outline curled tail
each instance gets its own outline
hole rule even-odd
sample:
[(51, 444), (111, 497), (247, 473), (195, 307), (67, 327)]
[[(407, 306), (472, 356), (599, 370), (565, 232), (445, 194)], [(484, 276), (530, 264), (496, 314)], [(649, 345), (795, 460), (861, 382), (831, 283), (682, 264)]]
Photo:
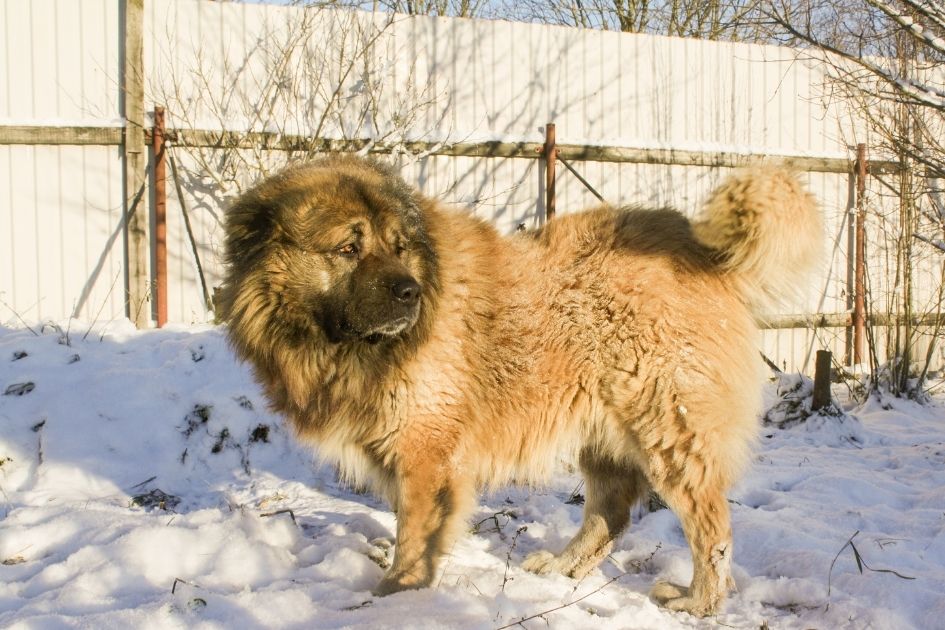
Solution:
[(692, 223), (695, 236), (702, 243), (720, 253), (724, 269), (733, 275), (745, 298), (757, 313), (771, 312), (803, 296), (808, 285), (810, 272), (819, 265), (823, 243), (823, 229), (821, 213), (814, 198), (790, 171), (779, 167), (757, 166), (743, 170), (724, 181), (712, 194), (704, 206), (702, 214)]

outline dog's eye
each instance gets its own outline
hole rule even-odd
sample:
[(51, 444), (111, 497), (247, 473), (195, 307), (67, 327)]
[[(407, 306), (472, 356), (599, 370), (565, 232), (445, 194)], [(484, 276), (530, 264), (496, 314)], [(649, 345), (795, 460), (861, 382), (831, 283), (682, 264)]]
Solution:
[(337, 253), (342, 256), (348, 258), (352, 258), (357, 256), (359, 252), (359, 249), (357, 245), (353, 243), (349, 243), (339, 247), (336, 250)]
[(398, 244), (395, 249), (395, 252), (397, 256), (402, 256), (407, 250), (406, 246), (402, 244)]

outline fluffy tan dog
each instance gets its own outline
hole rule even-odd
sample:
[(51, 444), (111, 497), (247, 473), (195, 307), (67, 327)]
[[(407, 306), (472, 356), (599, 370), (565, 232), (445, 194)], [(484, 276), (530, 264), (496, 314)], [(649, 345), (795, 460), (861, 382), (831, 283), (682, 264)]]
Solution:
[(480, 487), (544, 481), (562, 455), (577, 459), (587, 483), (583, 527), (563, 551), (534, 553), (523, 562), (529, 571), (582, 577), (599, 563), (628, 524), (631, 506), (652, 487), (678, 515), (691, 549), (695, 575), (689, 588), (658, 584), (652, 596), (669, 608), (704, 615), (716, 612), (729, 587), (732, 541), (726, 491), (748, 460), (756, 431), (761, 375), (754, 310), (792, 289), (815, 259), (821, 244), (821, 222), (813, 199), (792, 176), (780, 170), (755, 168), (731, 178), (712, 195), (700, 220), (691, 222), (677, 211), (603, 207), (558, 218), (535, 233), (505, 238), (488, 224), (419, 195), (385, 165), (349, 156), (337, 156), (290, 168), (260, 183), (236, 202), (226, 218), (226, 278), (220, 306), (235, 350), (252, 365), (270, 400), (343, 476), (388, 498), (398, 518), (394, 563), (376, 590), (379, 595), (431, 585), (440, 558), (465, 527)]

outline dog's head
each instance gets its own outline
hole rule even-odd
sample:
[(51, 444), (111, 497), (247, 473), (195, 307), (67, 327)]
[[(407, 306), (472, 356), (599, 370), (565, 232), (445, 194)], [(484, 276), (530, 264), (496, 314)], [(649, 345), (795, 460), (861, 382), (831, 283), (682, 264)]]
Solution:
[(435, 258), (421, 208), (425, 201), (386, 166), (351, 156), (334, 156), (290, 168), (266, 180), (242, 196), (228, 212), (226, 222), (226, 275), (221, 306), (225, 320), (265, 319), (272, 333), (289, 333), (299, 343), (312, 342), (312, 334), (319, 330), (331, 343), (364, 342), (373, 344), (404, 335), (415, 326), (435, 281)]

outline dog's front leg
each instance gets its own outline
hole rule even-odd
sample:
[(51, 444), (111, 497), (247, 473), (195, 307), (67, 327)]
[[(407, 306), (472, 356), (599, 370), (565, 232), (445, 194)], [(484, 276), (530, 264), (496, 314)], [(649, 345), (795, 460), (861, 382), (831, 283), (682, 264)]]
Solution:
[(374, 591), (379, 596), (404, 590), (422, 588), (431, 585), (441, 556), (449, 550), (463, 526), (474, 502), (475, 490), (471, 479), (456, 470), (447, 454), (437, 449), (417, 449), (398, 460), (397, 525), (395, 557), (391, 568)]

